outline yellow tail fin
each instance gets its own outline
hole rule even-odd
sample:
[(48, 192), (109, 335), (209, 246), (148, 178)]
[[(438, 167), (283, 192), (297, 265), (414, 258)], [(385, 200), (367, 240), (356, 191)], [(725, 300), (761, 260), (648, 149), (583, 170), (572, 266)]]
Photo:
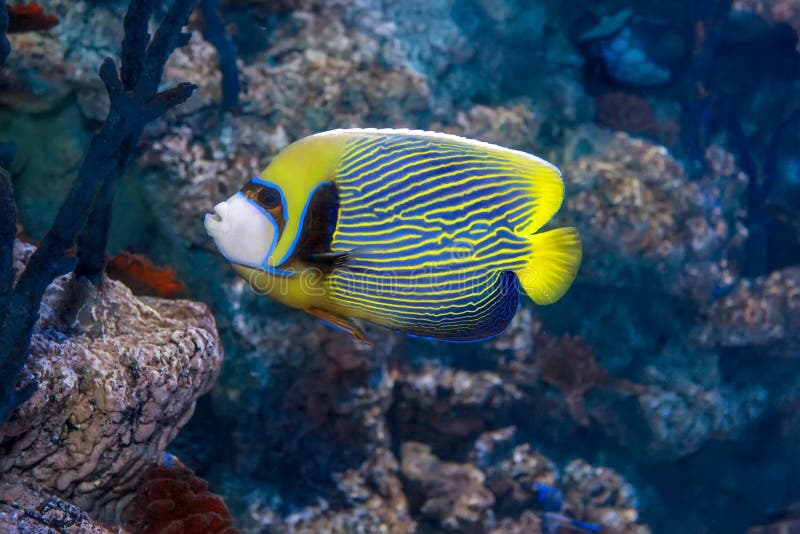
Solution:
[(525, 267), (516, 272), (522, 286), (533, 301), (541, 305), (554, 303), (562, 297), (573, 282), (579, 268), (582, 256), (582, 247), (580, 238), (576, 228), (568, 227), (535, 234), (529, 237), (533, 250)]

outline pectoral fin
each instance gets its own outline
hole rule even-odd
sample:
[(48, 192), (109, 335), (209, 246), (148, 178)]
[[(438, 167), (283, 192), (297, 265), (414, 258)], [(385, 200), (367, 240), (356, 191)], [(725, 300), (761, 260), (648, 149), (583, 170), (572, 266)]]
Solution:
[(312, 307), (305, 310), (309, 314), (338, 329), (348, 334), (357, 341), (372, 346), (373, 342), (367, 338), (363, 331), (349, 319), (328, 311), (318, 308)]

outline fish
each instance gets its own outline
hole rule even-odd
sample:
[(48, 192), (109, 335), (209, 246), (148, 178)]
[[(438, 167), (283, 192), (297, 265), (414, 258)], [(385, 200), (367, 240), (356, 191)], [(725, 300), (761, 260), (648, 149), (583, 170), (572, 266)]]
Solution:
[(575, 279), (582, 257), (581, 237), (573, 226), (539, 231), (558, 212), (566, 192), (559, 168), (536, 155), (446, 133), (399, 129), (341, 129), (315, 134), (293, 142), (277, 154), (265, 170), (205, 216), (204, 226), (220, 252), (256, 292), (308, 313), (362, 341), (370, 342), (357, 322), (364, 320), (413, 336), (456, 342), (478, 341), (496, 336), (506, 328), (518, 309), (522, 291), (540, 306), (560, 300)]

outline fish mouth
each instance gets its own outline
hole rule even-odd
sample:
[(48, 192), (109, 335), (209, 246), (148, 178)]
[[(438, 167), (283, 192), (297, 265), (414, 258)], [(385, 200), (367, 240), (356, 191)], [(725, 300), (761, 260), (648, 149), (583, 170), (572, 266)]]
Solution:
[(204, 225), (208, 233), (212, 236), (225, 233), (228, 229), (226, 224), (229, 207), (225, 201), (214, 206), (213, 212), (206, 214), (204, 218)]

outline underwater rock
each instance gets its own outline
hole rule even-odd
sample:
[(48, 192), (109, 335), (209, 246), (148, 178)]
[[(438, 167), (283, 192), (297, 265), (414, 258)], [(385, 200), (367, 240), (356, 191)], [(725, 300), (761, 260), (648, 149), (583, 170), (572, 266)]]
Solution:
[(78, 94), (79, 103), (87, 103), (87, 117), (97, 120), (104, 120), (107, 109), (106, 91), (96, 73), (105, 56), (115, 57), (123, 34), (122, 21), (125, 5), (106, 2), (101, 3), (82, 0), (49, 0), (43, 3), (47, 10), (58, 14), (61, 23), (47, 33), (28, 33), (11, 35), (10, 40), (14, 53), (6, 65), (1, 79), (7, 87), (0, 94), (0, 102), (21, 109), (37, 112), (49, 111), (56, 108), (72, 94)]
[[(105, 278), (99, 288), (74, 281), (72, 274), (58, 279), (48, 288), (42, 303), (22, 384), (35, 380), (40, 386), (29, 402), (21, 406), (0, 429), (0, 445), (6, 452), (0, 460), (0, 472), (9, 480), (32, 480), (95, 517), (114, 518), (119, 505), (137, 485), (143, 467), (157, 460), (193, 413), (196, 398), (209, 390), (216, 379), (223, 355), (213, 316), (205, 305), (188, 301), (137, 298), (122, 284)], [(34, 248), (17, 243), (14, 269), (17, 275)], [(84, 294), (83, 304), (78, 310), (70, 309), (76, 291)]]
[(787, 23), (800, 35), (800, 1), (796, 0), (733, 0), (732, 9), (736, 11), (751, 11), (772, 22), (783, 22)]
[(763, 415), (767, 406), (767, 392), (763, 386), (757, 384), (739, 385), (726, 385), (721, 375), (717, 354), (692, 347), (669, 345), (658, 355), (657, 359), (644, 369), (648, 386), (645, 392), (638, 397), (639, 415), (646, 430), (644, 434), (636, 432), (627, 432), (617, 428), (622, 441), (628, 442), (632, 450), (648, 461), (666, 462), (673, 461), (697, 451), (712, 438), (723, 439), (736, 439), (742, 437), (750, 426)]
[(506, 382), (496, 373), (485, 371), (472, 373), (439, 366), (426, 365), (420, 368), (404, 368), (397, 378), (397, 391), (394, 403), (392, 424), (396, 432), (405, 437), (426, 441), (439, 447), (456, 440), (475, 437), (508, 417), (513, 404), (521, 399), (523, 394), (515, 385)]
[(686, 45), (680, 27), (671, 26), (667, 20), (635, 15), (632, 9), (624, 9), (616, 13), (599, 18), (595, 26), (584, 31), (577, 38), (590, 62), (590, 67), (600, 71), (615, 82), (635, 86), (649, 87), (664, 84), (672, 80), (675, 68), (686, 55)]
[(493, 107), (482, 105), (478, 105), (466, 110), (461, 110), (456, 114), (455, 125), (444, 123), (436, 123), (431, 125), (431, 130), (449, 133), (517, 149), (535, 152), (537, 145), (537, 138), (542, 121), (541, 113), (529, 102), (523, 102), (510, 106), (501, 106)]
[(255, 502), (250, 509), (250, 516), (259, 526), (277, 534), (305, 534), (309, 533), (326, 534), (370, 534), (376, 532), (385, 532), (395, 534), (410, 534), (418, 532), (416, 522), (412, 519), (399, 475), (399, 465), (393, 454), (387, 449), (377, 448), (368, 460), (356, 469), (350, 469), (337, 475), (337, 486), (348, 503), (347, 507), (333, 507), (323, 500), (320, 504), (293, 513), (283, 518), (268, 506), (260, 506)]
[(461, 464), (443, 461), (432, 454), (430, 446), (416, 442), (406, 442), (401, 445), (401, 471), (407, 482), (407, 490), (412, 508), (419, 508), (423, 516), (431, 520), (446, 531), (459, 532), (481, 532), (480, 526), (486, 513), (494, 504), (494, 495), (484, 486), (485, 476), (479, 469), (468, 463)]
[(731, 284), (738, 277), (735, 261), (740, 255), (745, 238), (743, 194), (746, 187), (746, 177), (734, 167), (733, 157), (716, 147), (709, 148), (706, 155), (709, 170), (701, 180), (690, 181), (680, 163), (663, 147), (619, 132), (605, 150), (566, 165), (562, 168), (570, 192), (565, 199), (566, 210), (565, 219), (579, 228), (584, 246), (584, 259), (578, 279), (601, 287), (622, 288), (679, 296), (689, 296), (702, 305), (720, 288)]
[(564, 468), (562, 483), (564, 491), (564, 512), (582, 520), (601, 525), (610, 532), (622, 534), (642, 534), (649, 533), (650, 529), (639, 522), (638, 501), (634, 488), (613, 470), (603, 467), (595, 467), (582, 460), (574, 460)]
[(800, 357), (800, 268), (793, 267), (777, 271), (755, 279), (744, 279), (738, 282), (729, 293), (716, 300), (709, 308), (709, 319), (697, 333), (698, 340), (704, 345), (714, 347), (753, 347), (772, 356), (795, 358)]
[(0, 482), (0, 532), (9, 533), (56, 534), (113, 534), (118, 532), (117, 528), (107, 527), (95, 521), (76, 506), (50, 494), (31, 481), (12, 483)]
[(515, 446), (517, 430), (514, 426), (482, 434), (476, 441), (469, 458), (487, 474), (485, 484), (495, 496), (496, 501), (495, 510), (502, 516), (522, 514), (539, 500), (536, 488), (543, 486), (554, 488), (558, 485), (559, 475), (556, 465), (549, 459), (540, 453), (532, 449), (529, 443), (521, 443)]

